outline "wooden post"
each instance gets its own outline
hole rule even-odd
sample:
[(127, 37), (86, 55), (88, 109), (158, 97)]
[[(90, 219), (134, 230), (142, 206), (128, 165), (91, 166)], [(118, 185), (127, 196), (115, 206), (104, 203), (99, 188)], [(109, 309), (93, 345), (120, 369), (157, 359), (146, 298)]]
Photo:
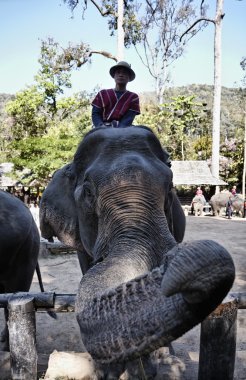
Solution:
[(9, 333), (10, 352), (11, 374), (13, 380), (36, 380), (37, 376), (37, 361), (36, 338), (35, 312), (34, 303), (34, 298), (28, 295), (20, 296), (15, 294), (11, 300), (10, 300), (8, 305), (9, 317), (8, 323)]
[(198, 380), (233, 380), (236, 348), (236, 333), (237, 311), (237, 301), (232, 301), (221, 305), (201, 323), (199, 367)]

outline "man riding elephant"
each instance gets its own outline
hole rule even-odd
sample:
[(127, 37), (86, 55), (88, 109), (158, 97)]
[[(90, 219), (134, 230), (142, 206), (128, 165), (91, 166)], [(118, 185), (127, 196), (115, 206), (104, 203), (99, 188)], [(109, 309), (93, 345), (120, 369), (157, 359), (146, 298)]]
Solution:
[(203, 194), (203, 192), (200, 186), (198, 187), (197, 188), (195, 197), (192, 200), (191, 205), (191, 209), (192, 215), (194, 211), (195, 212), (195, 216), (202, 216), (203, 214), (203, 209), (206, 203), (206, 200)]
[(227, 191), (223, 191), (219, 193), (217, 193), (212, 196), (209, 202), (213, 211), (214, 216), (222, 216), (222, 211), (226, 211), (226, 207), (228, 204), (229, 198), (230, 200), (231, 209), (232, 213), (234, 211), (238, 212), (243, 216), (244, 205), (244, 201), (242, 196), (241, 194), (237, 194), (233, 195), (231, 192)]
[(131, 126), (136, 115), (140, 114), (139, 98), (137, 94), (126, 89), (128, 82), (135, 80), (135, 73), (127, 62), (122, 61), (110, 68), (110, 74), (115, 80), (115, 89), (105, 89), (100, 91), (92, 102), (92, 119), (94, 127), (106, 126), (121, 127), (126, 127)]

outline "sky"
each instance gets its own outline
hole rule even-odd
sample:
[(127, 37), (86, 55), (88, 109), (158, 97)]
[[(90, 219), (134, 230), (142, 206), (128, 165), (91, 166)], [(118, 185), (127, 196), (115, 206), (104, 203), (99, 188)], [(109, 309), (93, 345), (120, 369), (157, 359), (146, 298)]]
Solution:
[[(76, 9), (72, 18), (71, 12), (62, 0), (0, 0), (0, 93), (13, 94), (26, 88), (34, 83), (34, 77), (40, 67), (38, 60), (40, 53), (41, 41), (51, 37), (61, 45), (66, 48), (69, 42), (76, 44), (82, 41), (89, 44), (93, 50), (104, 50), (109, 51), (113, 54), (117, 55), (117, 37), (111, 37), (107, 27), (107, 21), (98, 14), (89, 0), (84, 20), (81, 15), (81, 9)], [(228, 87), (239, 86), (244, 74), (240, 66), (241, 57), (246, 56), (246, 0), (224, 0), (224, 7), (225, 16), (223, 20), (222, 35), (222, 85)], [(209, 26), (190, 40), (184, 55), (175, 62), (171, 71), (171, 86), (182, 86), (190, 84), (213, 84), (214, 68), (213, 58), (214, 40), (214, 25), (210, 22)], [(87, 64), (73, 74), (71, 93), (82, 91), (92, 91), (95, 87), (104, 88), (113, 87), (114, 83), (108, 72), (115, 62), (98, 55), (93, 55), (92, 64)], [(136, 54), (134, 48), (125, 49), (124, 60), (130, 63), (136, 74), (136, 79), (127, 86), (129, 90), (140, 93), (147, 91), (154, 91), (154, 81)], [(209, 4), (208, 18), (214, 19), (216, 0), (205, 1)]]

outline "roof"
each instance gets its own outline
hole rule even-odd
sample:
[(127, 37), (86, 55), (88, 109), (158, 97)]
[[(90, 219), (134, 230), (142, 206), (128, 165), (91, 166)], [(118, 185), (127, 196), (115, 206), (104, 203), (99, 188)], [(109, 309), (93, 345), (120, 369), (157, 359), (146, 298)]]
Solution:
[(173, 172), (173, 180), (174, 186), (181, 185), (217, 185), (215, 186), (223, 185), (227, 185), (227, 183), (220, 179), (213, 176), (208, 165), (206, 161), (172, 161), (172, 165), (171, 168)]
[(17, 181), (12, 179), (12, 178), (5, 176), (0, 174), (0, 188), (3, 187), (13, 186), (17, 186)]
[(4, 175), (6, 173), (10, 173), (14, 165), (11, 163), (1, 163), (0, 166), (0, 187), (2, 187), (15, 186), (17, 181), (9, 177)]

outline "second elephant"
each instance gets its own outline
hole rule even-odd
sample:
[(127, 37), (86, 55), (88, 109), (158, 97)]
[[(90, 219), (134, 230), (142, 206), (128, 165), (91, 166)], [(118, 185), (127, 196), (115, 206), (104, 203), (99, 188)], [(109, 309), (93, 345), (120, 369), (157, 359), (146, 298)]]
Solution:
[(192, 203), (192, 209), (194, 210), (195, 214), (195, 216), (203, 216), (203, 209), (206, 202), (206, 201), (203, 195), (197, 195), (193, 198)]
[(232, 193), (228, 191), (223, 191), (213, 195), (210, 200), (209, 203), (211, 205), (213, 212), (214, 216), (221, 216), (226, 207), (230, 197), (231, 201), (232, 210), (238, 212), (243, 216), (244, 208), (244, 201), (242, 195), (238, 194), (234, 195), (232, 195)]

